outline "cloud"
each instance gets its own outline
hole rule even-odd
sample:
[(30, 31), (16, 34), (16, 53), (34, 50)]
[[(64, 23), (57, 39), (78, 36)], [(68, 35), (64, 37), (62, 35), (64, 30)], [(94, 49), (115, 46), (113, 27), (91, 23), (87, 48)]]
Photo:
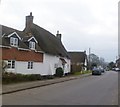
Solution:
[(77, 50), (75, 51), (83, 50), (87, 50), (90, 46), (94, 52), (99, 54), (99, 56), (102, 55), (106, 60), (110, 60), (115, 58), (117, 54), (117, 44), (118, 34), (117, 36), (118, 28), (118, 1), (120, 0), (2, 0), (0, 8), (0, 15), (1, 13), (0, 19), (0, 23), (20, 30), (23, 30), (25, 26), (25, 16), (29, 14), (29, 12), (33, 12), (34, 18), (34, 23), (35, 23), (44, 28), (48, 30), (54, 34), (56, 34), (57, 29), (58, 31), (59, 29), (62, 34), (62, 40), (67, 50)]

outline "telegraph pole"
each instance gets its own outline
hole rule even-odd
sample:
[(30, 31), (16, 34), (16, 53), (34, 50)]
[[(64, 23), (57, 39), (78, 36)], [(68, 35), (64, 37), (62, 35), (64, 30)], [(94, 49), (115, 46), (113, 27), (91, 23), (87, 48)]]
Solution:
[[(120, 0), (118, 3), (118, 55), (120, 59)], [(118, 99), (120, 99), (120, 96), (118, 96)], [(120, 88), (119, 84), (118, 87), (119, 85), (118, 90)], [(117, 104), (120, 105), (120, 102)]]
[(91, 48), (89, 48), (89, 59), (88, 63), (89, 69), (90, 70), (91, 63), (90, 60)]

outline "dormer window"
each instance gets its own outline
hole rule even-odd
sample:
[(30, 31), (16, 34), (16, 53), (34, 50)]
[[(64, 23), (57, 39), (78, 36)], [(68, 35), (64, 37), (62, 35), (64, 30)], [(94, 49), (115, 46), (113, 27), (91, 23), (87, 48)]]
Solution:
[(35, 42), (30, 41), (29, 44), (29, 48), (33, 50), (35, 50)]
[(18, 45), (18, 38), (12, 37), (10, 37), (10, 45), (13, 46), (17, 47)]

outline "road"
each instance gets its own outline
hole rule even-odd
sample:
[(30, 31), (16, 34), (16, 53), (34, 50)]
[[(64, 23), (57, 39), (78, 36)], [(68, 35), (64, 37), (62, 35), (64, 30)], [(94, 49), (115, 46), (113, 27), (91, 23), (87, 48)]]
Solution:
[(107, 72), (103, 74), (100, 76), (91, 76), (93, 75), (86, 77), (77, 79), (51, 85), (37, 88), (21, 91), (9, 94), (3, 95), (3, 105), (117, 105), (118, 103), (118, 73), (113, 71), (107, 71)]

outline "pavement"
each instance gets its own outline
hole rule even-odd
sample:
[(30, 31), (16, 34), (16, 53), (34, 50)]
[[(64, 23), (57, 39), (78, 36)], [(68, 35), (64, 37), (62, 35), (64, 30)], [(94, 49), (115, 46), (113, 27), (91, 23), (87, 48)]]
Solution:
[(18, 83), (14, 84), (2, 85), (2, 93), (0, 93), (0, 95), (12, 93), (19, 91), (21, 91), (34, 88), (45, 86), (49, 85), (63, 82), (72, 80), (77, 79), (88, 76), (92, 75), (91, 74), (90, 72), (89, 74), (85, 74), (76, 76), (68, 76), (67, 78), (67, 76), (60, 78), (51, 79), (47, 80), (36, 81), (28, 82)]

